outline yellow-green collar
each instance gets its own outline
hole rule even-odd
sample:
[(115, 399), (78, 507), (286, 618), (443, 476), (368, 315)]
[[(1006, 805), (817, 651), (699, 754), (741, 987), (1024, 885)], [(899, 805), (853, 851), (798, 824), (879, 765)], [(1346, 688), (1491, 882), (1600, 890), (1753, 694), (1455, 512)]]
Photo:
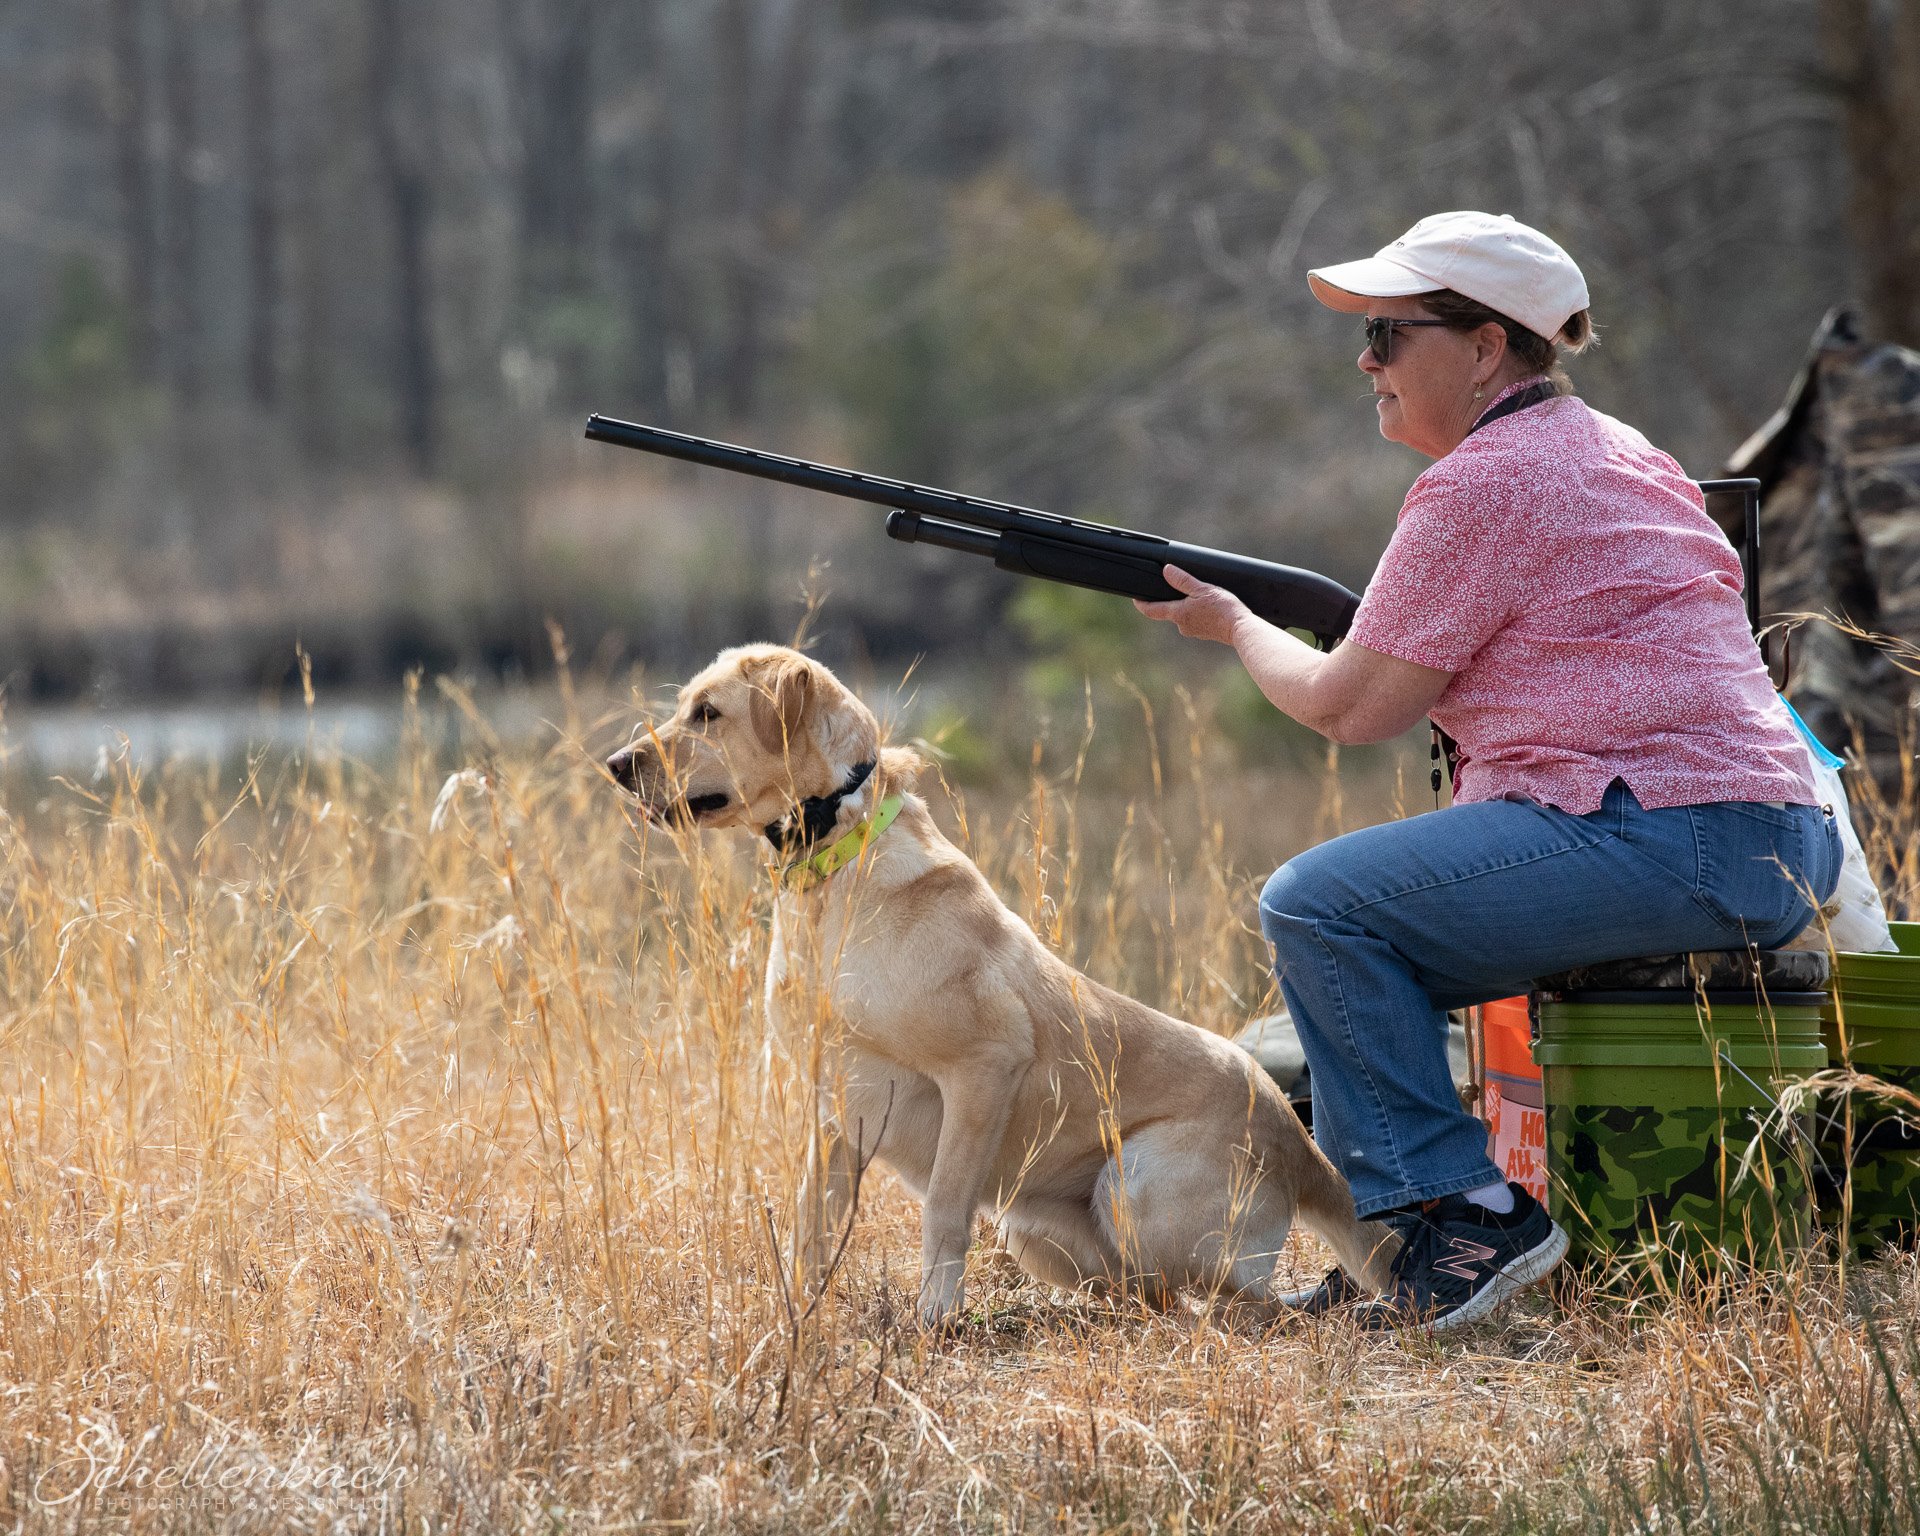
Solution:
[(891, 795), (880, 801), (873, 813), (831, 844), (813, 854), (785, 866), (780, 873), (780, 882), (790, 888), (802, 889), (825, 880), (862, 856), (869, 845), (889, 828), (904, 806), (904, 795)]

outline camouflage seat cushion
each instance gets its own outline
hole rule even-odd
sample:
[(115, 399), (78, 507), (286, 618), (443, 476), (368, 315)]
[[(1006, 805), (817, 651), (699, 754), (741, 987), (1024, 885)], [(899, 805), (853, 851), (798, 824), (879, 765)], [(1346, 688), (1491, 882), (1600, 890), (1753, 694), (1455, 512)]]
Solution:
[(1829, 971), (1828, 956), (1818, 951), (1774, 951), (1730, 950), (1695, 952), (1619, 960), (1579, 967), (1535, 981), (1535, 989), (1541, 992), (1695, 990), (1753, 992), (1757, 987), (1770, 994), (1819, 992), (1826, 989)]

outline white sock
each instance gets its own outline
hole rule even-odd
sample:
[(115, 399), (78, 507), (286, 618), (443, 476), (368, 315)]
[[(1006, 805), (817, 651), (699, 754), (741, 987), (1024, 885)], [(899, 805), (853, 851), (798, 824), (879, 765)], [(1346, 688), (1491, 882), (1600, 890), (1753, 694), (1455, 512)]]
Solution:
[(1515, 1208), (1515, 1200), (1510, 1186), (1503, 1180), (1464, 1192), (1464, 1197), (1471, 1202), (1497, 1214), (1510, 1214)]

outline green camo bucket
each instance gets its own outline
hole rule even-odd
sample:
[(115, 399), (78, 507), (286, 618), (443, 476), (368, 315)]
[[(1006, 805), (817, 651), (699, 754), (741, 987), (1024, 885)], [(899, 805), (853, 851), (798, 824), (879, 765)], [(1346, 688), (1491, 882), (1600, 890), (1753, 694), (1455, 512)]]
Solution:
[[(1912, 1245), (1920, 1231), (1920, 1139), (1887, 1102), (1859, 1093), (1847, 1101), (1823, 1105), (1820, 1138), (1823, 1160), (1831, 1176), (1819, 1180), (1822, 1217), (1844, 1233), (1856, 1254), (1868, 1255), (1888, 1244)], [(1823, 1012), (1823, 1031), (1833, 1061), (1920, 1095), (1920, 923), (1891, 924), (1899, 953), (1839, 953), (1832, 985), (1837, 996)]]
[[(1604, 1260), (1631, 1253), (1685, 1254), (1700, 1261), (1774, 1262), (1804, 1243), (1808, 1218), (1805, 1122), (1760, 1131), (1780, 1084), (1821, 1070), (1828, 1061), (1820, 1032), (1820, 993), (1780, 994), (1760, 1009), (1753, 991), (1695, 993), (1680, 991), (1542, 993), (1536, 1058), (1544, 1070), (1551, 1214), (1569, 1234), (1575, 1259)], [(1751, 1148), (1751, 1168), (1740, 1169)]]

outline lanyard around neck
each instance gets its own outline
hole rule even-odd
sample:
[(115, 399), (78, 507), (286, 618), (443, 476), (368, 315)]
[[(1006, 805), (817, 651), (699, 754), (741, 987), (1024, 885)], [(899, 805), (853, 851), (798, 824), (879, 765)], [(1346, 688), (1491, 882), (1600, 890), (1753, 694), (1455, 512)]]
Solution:
[(1550, 382), (1541, 381), (1498, 401), (1481, 415), (1469, 430), (1468, 435), (1508, 415), (1557, 397), (1557, 391)]

